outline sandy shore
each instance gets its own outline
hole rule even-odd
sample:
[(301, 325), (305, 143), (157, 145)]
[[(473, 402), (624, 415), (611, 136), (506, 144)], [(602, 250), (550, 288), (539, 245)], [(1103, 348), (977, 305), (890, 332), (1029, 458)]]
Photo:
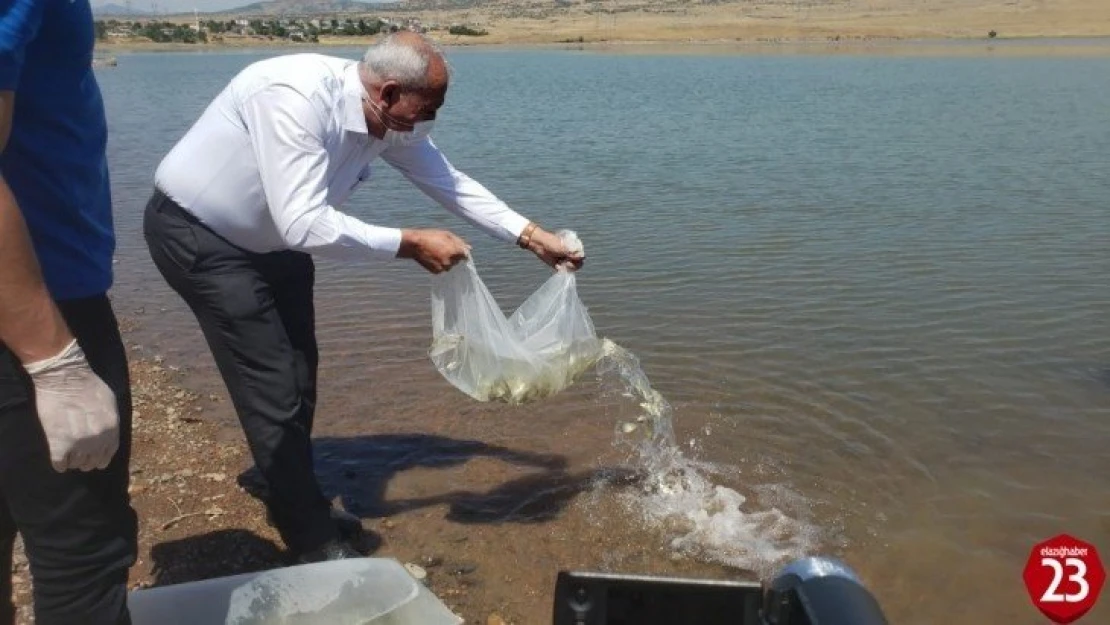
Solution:
[[(378, 13), (387, 17), (416, 17), (426, 24), (467, 23), (488, 30), (488, 36), (454, 36), (438, 30), (430, 34), (446, 45), (542, 45), (599, 47), (650, 46), (655, 50), (677, 46), (742, 50), (858, 50), (944, 54), (977, 50), (1042, 54), (1110, 54), (1110, 3), (1101, 0), (936, 0), (915, 3), (908, 0), (842, 0), (824, 4), (806, 1), (758, 0), (754, 2), (688, 5), (664, 2), (621, 0), (601, 3), (575, 3), (560, 8), (547, 3), (492, 3), (471, 9), (439, 10), (414, 8), (408, 11)], [(158, 44), (129, 41), (108, 41), (98, 46), (105, 51), (140, 50), (189, 50), (226, 47), (302, 48), (320, 46), (365, 46), (375, 37), (321, 37), (319, 44), (298, 44), (261, 37), (237, 37), (210, 44)], [(192, 22), (192, 15), (168, 18), (172, 21)]]

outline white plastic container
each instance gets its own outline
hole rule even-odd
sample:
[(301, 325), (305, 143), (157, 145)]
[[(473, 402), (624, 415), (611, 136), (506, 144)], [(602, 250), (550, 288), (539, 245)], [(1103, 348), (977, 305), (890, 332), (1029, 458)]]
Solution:
[(421, 583), (414, 579), (398, 561), (387, 558), (361, 558), (324, 562), (134, 591), (128, 596), (133, 625), (457, 625), (463, 622)]

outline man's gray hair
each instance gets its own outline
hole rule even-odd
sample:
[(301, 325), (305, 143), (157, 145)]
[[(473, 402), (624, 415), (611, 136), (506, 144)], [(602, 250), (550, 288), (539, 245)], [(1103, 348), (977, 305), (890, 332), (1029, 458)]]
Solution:
[[(362, 60), (363, 66), (371, 78), (379, 80), (396, 80), (404, 90), (420, 90), (428, 87), (428, 65), (434, 54), (443, 60), (450, 76), (450, 71), (442, 50), (434, 41), (422, 34), (412, 32), (398, 31), (387, 35), (366, 50)], [(405, 41), (398, 36), (403, 34), (405, 38), (418, 37), (418, 42)]]

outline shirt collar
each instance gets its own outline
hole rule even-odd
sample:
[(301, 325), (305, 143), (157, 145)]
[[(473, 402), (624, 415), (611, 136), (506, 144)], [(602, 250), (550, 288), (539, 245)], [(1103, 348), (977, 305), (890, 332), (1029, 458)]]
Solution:
[(359, 62), (352, 62), (344, 69), (343, 80), (344, 108), (344, 128), (350, 131), (357, 132), (365, 135), (369, 135), (367, 124), (363, 112), (362, 99), (365, 93), (359, 73)]

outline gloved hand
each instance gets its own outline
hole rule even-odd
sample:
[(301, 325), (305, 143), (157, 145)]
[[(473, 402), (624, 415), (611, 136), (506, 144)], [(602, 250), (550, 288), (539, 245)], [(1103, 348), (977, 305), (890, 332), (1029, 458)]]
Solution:
[(119, 446), (119, 417), (114, 393), (91, 369), (77, 341), (73, 340), (63, 351), (53, 357), (24, 365), (34, 384), (37, 412), (45, 433), (54, 469), (60, 473), (71, 468), (86, 471), (106, 468)]

